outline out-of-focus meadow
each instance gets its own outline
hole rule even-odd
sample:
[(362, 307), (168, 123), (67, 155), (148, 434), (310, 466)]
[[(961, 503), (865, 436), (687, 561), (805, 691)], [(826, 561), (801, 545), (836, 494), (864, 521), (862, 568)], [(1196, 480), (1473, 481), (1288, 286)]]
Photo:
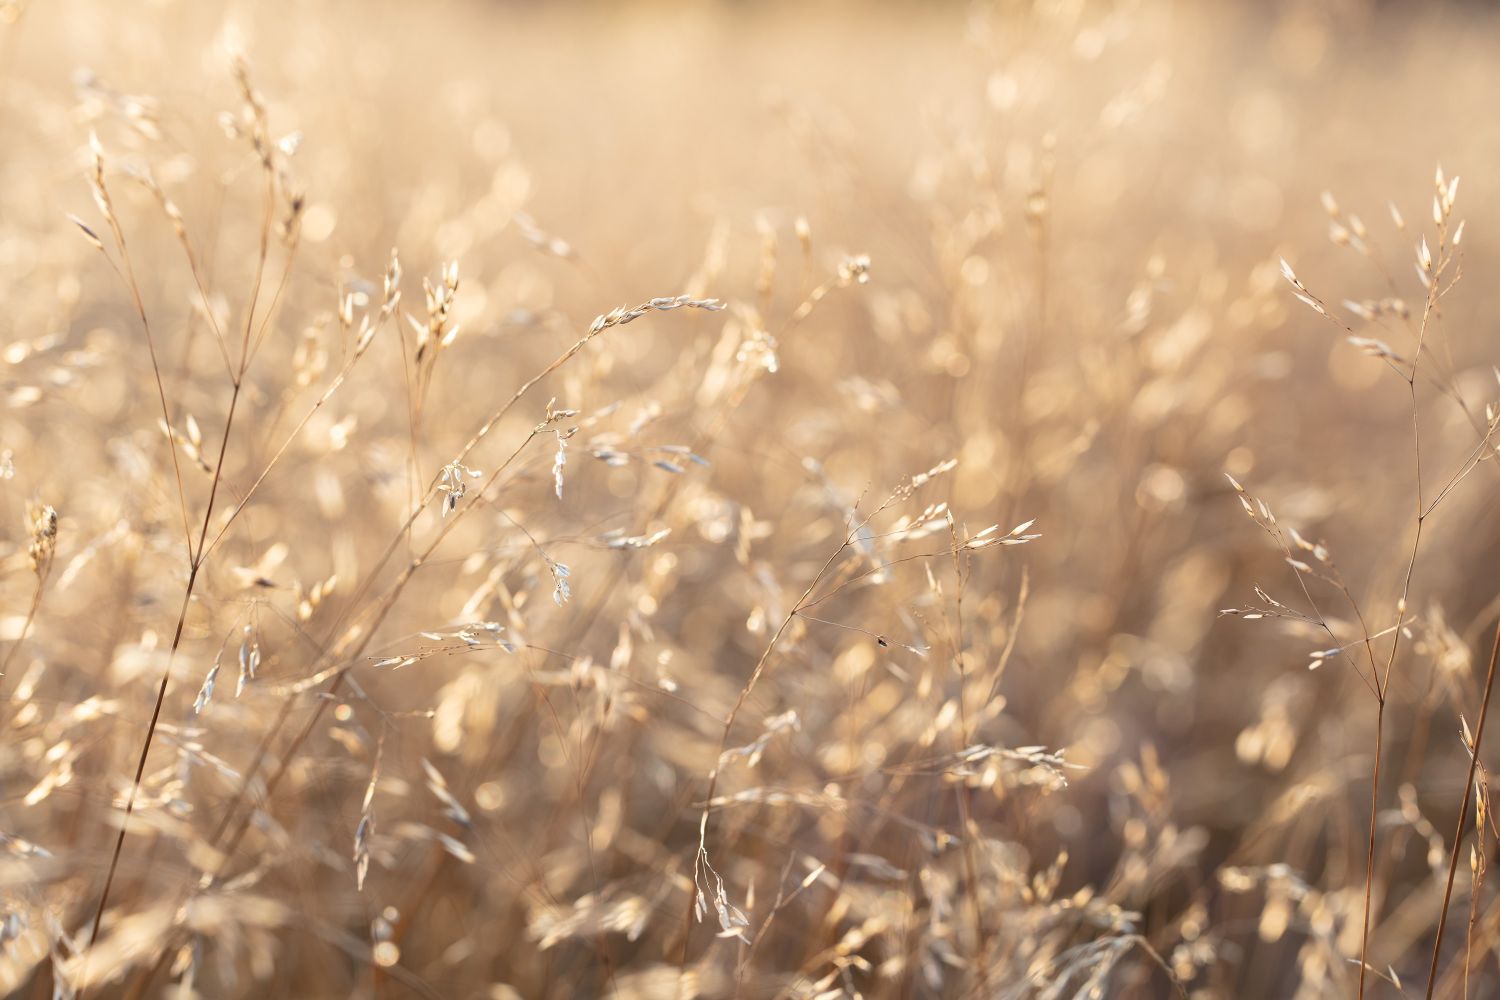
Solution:
[(1482, 715), (1497, 610), (1495, 253), (1500, 21), (1480, 5), (1115, 3), (570, 5), (6, 1), (0, 15), (0, 992), (20, 997), (1350, 997), (1488, 996), (1500, 989), (1500, 926)]

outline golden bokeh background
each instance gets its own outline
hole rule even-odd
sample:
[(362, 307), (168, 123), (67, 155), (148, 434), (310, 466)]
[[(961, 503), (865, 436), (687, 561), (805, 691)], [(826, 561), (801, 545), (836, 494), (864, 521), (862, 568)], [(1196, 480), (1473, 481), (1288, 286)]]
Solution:
[(17, 996), (864, 997), (1391, 997), (1433, 995), (1480, 997), (1500, 988), (1488, 786), (1459, 735), (1479, 725), (1496, 604), (1494, 265), (1500, 21), (1484, 4), (1294, 3), (664, 4), (9, 2), (0, 10), (0, 902), (0, 991)]

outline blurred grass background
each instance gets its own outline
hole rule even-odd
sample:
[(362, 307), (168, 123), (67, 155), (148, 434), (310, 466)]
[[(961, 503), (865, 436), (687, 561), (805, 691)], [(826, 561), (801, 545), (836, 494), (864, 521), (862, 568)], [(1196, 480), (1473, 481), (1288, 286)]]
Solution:
[[(1219, 618), (1264, 589), (1385, 662), (1414, 539), (1413, 411), (1428, 503), (1475, 453), (1495, 391), (1486, 280), (1493, 264), (1496, 14), (1483, 5), (1070, 3), (912, 4), (55, 3), (6, 5), (0, 31), (0, 249), (5, 455), (0, 771), (5, 990), (56, 995), (823, 996), (1417, 996), (1426, 971), (1467, 762), (1458, 719), (1475, 723), (1495, 594), (1493, 471), (1475, 468), (1424, 522), (1384, 722), (1369, 953), (1376, 975), (1359, 980), (1376, 701), (1349, 660), (1305, 669), (1328, 636), (1302, 623)], [(88, 189), (96, 134), (180, 435), (193, 414), (210, 468), (232, 404), (210, 328), (265, 322), (224, 460), (219, 516), (276, 464), (209, 560), (169, 656), (187, 574), (180, 505), (149, 358), (127, 287), (67, 215), (115, 246)], [(1411, 267), (1438, 165), (1461, 176), (1462, 280), (1431, 312), (1417, 392), (1291, 294), (1278, 257), (1352, 329), (1412, 356), (1416, 326), (1388, 315), (1366, 324), (1341, 302), (1401, 298), (1420, 320), (1425, 293)], [(402, 531), (412, 504), (493, 411), (614, 307), (681, 293), (724, 300), (724, 311), (655, 313), (601, 335), (509, 411), (467, 464), (505, 478), (444, 519), (433, 502)], [(1464, 851), (1437, 995), (1495, 990), (1500, 914)], [(1243, 515), (1226, 470), (1306, 538), (1326, 544), (1365, 622), (1334, 588), (1314, 581), (1310, 607), (1278, 548)], [(350, 353), (339, 304), (375, 316), (392, 247), (404, 268), (404, 301), (349, 381), (275, 454)], [(94, 949), (86, 945), (162, 672), (173, 677)], [(422, 289), (457, 260), (453, 344), (417, 361)], [(271, 173), (219, 117), (244, 125), (234, 54), (240, 53), (278, 146)], [(694, 878), (714, 896), (708, 861), (748, 923), (743, 942), (691, 922)], [(55, 572), (33, 572), (26, 508), (40, 500), (60, 514)], [(460, 654), (430, 637), (492, 619), (518, 648)], [(203, 295), (143, 174), (147, 169), (180, 210), (207, 292)], [(1368, 253), (1331, 242), (1323, 192), (1362, 220)], [(1024, 546), (950, 552), (965, 537), (1037, 519)], [(361, 890), (350, 856), (373, 786), (372, 870)], [(763, 756), (724, 758), (701, 854), (699, 819), (720, 751), (761, 741)], [(904, 481), (951, 458), (956, 464), (849, 536)], [(213, 480), (183, 459), (193, 537)], [(234, 658), (253, 636), (265, 665), (236, 698)], [(461, 823), (428, 785), (425, 758), (471, 815)], [(551, 399), (570, 410), (513, 461)], [(261, 242), (264, 224), (296, 208), (297, 237)], [(576, 427), (556, 497), (554, 432)], [(926, 538), (896, 520), (946, 502)], [(217, 654), (225, 671), (201, 713), (193, 703)], [(726, 734), (724, 722), (760, 661), (768, 665)], [(645, 548), (611, 548), (611, 531), (663, 538)], [(557, 562), (570, 566), (571, 602), (553, 602)], [(449, 530), (408, 584), (399, 569)], [(219, 826), (248, 830), (227, 850)]]

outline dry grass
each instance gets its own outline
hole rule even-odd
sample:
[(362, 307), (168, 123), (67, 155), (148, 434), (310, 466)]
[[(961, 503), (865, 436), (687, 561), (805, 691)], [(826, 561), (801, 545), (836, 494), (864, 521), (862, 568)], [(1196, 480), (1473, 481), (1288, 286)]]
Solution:
[(491, 4), (41, 4), (0, 2), (0, 713), (0, 992), (21, 997), (1194, 997), (1486, 997), (1500, 990), (1500, 918), (1485, 725), (1500, 642), (1494, 459), (1500, 420), (1489, 297), (1497, 151), (1495, 16), (1477, 8), (1142, 5), (569, 7), (548, 12)]

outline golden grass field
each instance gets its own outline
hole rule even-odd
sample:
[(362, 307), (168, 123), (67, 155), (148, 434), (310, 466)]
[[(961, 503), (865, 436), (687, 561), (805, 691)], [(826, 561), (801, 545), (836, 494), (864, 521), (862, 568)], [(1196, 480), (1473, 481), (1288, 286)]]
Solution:
[(1477, 998), (1500, 996), (1500, 899), (1484, 725), (1500, 636), (1496, 254), (1500, 17), (1480, 5), (1122, 2), (787, 4), (213, 3), (2, 0), (0, 21), (0, 993), (11, 997), (874, 998)]

